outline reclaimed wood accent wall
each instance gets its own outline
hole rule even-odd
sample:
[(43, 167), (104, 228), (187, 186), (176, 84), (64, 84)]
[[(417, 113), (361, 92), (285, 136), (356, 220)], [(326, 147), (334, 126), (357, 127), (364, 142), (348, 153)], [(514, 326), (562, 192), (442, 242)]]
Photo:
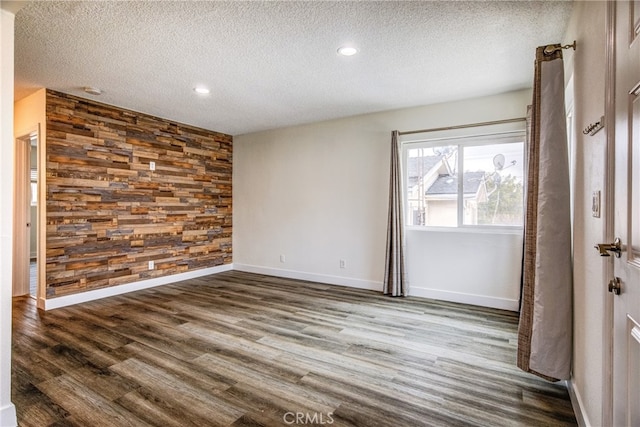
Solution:
[[(47, 298), (232, 263), (232, 136), (218, 133), (48, 90), (46, 100), (46, 215), (47, 219), (46, 260)], [(155, 170), (150, 170), (150, 163), (155, 161)], [(154, 262), (154, 268), (149, 270), (149, 260)]]

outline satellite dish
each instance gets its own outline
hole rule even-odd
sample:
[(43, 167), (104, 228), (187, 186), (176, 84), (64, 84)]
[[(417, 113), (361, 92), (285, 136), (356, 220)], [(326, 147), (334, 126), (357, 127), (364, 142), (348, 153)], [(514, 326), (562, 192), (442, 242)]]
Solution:
[(497, 171), (501, 171), (504, 167), (505, 161), (505, 156), (502, 154), (498, 154), (494, 156), (493, 161), (494, 166)]

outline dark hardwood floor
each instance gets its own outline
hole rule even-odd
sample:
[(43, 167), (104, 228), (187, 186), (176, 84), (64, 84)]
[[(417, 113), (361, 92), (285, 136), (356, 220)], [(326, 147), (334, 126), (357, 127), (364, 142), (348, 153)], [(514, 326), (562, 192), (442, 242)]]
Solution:
[(305, 425), (363, 426), (553, 426), (577, 424), (565, 388), (525, 373), (515, 367), (517, 316), (513, 313), (417, 298), (390, 298), (375, 292), (236, 272), (228, 272), (48, 312), (37, 312), (31, 298), (16, 298), (13, 307), (13, 397), (21, 426), (272, 426)]

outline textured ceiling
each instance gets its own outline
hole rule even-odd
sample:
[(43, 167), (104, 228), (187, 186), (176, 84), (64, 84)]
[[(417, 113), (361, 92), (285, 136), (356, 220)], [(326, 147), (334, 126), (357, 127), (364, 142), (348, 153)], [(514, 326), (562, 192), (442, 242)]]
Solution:
[[(500, 93), (531, 87), (535, 46), (569, 41), (563, 39), (572, 3), (563, 1), (492, 1), (378, 2), (362, 1), (302, 2), (280, 1), (257, 2), (171, 1), (35, 1), (16, 14), (15, 96), (19, 100), (42, 86), (233, 135), (341, 117)], [(335, 50), (346, 43), (358, 47), (359, 53), (352, 57), (340, 57)], [(99, 97), (82, 93), (82, 86), (97, 86), (105, 92)], [(204, 97), (191, 90), (197, 84), (209, 86), (212, 92)]]

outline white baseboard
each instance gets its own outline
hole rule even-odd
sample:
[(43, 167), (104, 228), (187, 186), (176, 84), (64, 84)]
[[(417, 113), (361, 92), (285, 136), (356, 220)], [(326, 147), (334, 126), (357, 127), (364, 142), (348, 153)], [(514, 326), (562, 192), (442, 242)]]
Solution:
[(13, 403), (4, 406), (0, 408), (0, 427), (12, 427), (17, 426), (17, 418), (16, 409)]
[(293, 279), (310, 281), (334, 285), (337, 285), (369, 290), (382, 291), (382, 282), (373, 281), (337, 276), (322, 274), (304, 272), (298, 271), (251, 265), (234, 263), (234, 270), (246, 272)]
[[(234, 270), (267, 275), (301, 280), (305, 280), (323, 283), (377, 291), (382, 292), (383, 282), (373, 281), (321, 274), (282, 269), (260, 266), (234, 263)], [(409, 292), (410, 296), (420, 297), (468, 304), (514, 311), (519, 311), (519, 301), (509, 299), (451, 292), (424, 288), (410, 287)]]
[(64, 307), (76, 304), (122, 294), (135, 291), (168, 284), (190, 279), (232, 270), (234, 267), (232, 263), (219, 266), (195, 270), (193, 271), (139, 281), (111, 287), (98, 289), (70, 295), (57, 297), (44, 300), (44, 309), (47, 310)]
[(519, 311), (519, 301), (517, 300), (503, 298), (454, 292), (418, 287), (410, 286), (409, 291), (410, 296), (414, 296), (467, 304), (506, 310), (513, 311)]
[(566, 383), (572, 406), (577, 422), (580, 427), (591, 427), (592, 425), (589, 421), (587, 414), (584, 412), (583, 408), (585, 407), (580, 395), (579, 391), (575, 388), (572, 380), (568, 380)]
[[(57, 297), (44, 300), (44, 309), (49, 310), (117, 295), (208, 275), (233, 270), (301, 280), (311, 281), (333, 285), (337, 285), (382, 292), (382, 282), (322, 274), (305, 272), (244, 264), (233, 263), (220, 266), (196, 270), (189, 272), (155, 278), (121, 285), (107, 288), (103, 288), (66, 296)], [(426, 288), (410, 287), (410, 296), (435, 299), (514, 311), (519, 310), (519, 302), (515, 300), (437, 290)]]

